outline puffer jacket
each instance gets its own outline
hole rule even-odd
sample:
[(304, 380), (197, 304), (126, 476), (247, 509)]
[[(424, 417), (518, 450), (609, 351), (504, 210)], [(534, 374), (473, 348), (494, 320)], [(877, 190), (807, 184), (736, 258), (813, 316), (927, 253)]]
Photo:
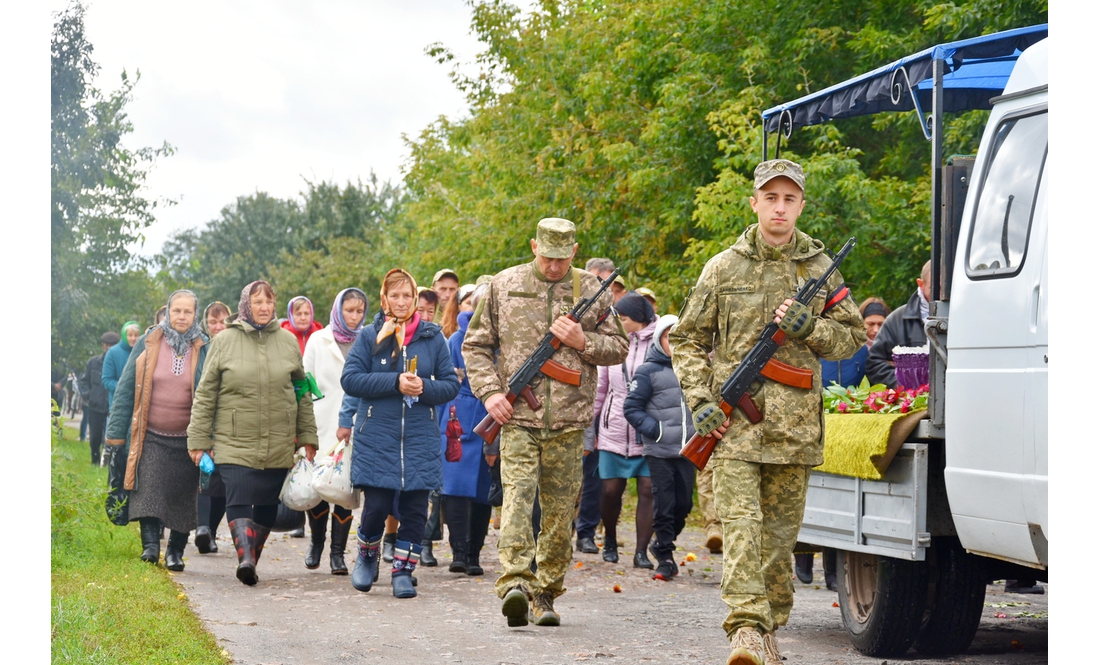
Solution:
[(311, 395), (307, 394), (296, 400), (293, 380), (305, 378), (302, 359), (294, 336), (279, 327), (278, 321), (274, 319), (259, 330), (244, 321), (234, 320), (211, 342), (203, 374), (196, 391), (188, 433), (188, 447), (192, 450), (214, 450), (215, 463), (240, 465), (256, 469), (291, 468), (295, 448), (306, 445), (317, 446), (317, 433)]
[[(395, 357), (396, 340), (391, 336), (378, 345), (375, 339), (385, 320), (380, 311), (372, 323), (361, 331), (348, 356), (340, 380), (346, 395), (359, 400), (353, 427), (352, 482), (357, 487), (369, 486), (405, 491), (439, 489), (442, 483), (442, 460), (437, 410), (458, 395), (459, 384), (448, 346), (439, 325), (420, 320), (409, 344)], [(416, 373), (424, 382), (423, 393), (409, 407), (398, 389), (398, 378), (407, 362), (414, 357), (418, 359)]]
[(643, 447), (634, 429), (627, 421), (623, 412), (623, 403), (629, 392), (629, 384), (638, 368), (642, 365), (652, 342), (656, 324), (655, 319), (646, 328), (628, 335), (629, 345), (627, 358), (621, 365), (599, 366), (595, 409), (597, 414), (597, 449), (612, 452), (628, 457), (643, 455)]
[(677, 458), (683, 446), (695, 433), (691, 413), (687, 408), (680, 385), (673, 369), (671, 358), (659, 344), (651, 344), (645, 362), (638, 368), (630, 385), (630, 391), (624, 401), (623, 409), (626, 420), (637, 430), (642, 440), (644, 455), (661, 458)]
[[(116, 399), (111, 409), (106, 434), (106, 444), (116, 446), (129, 445), (123, 489), (134, 490), (136, 480), (136, 470), (142, 455), (153, 386), (152, 378), (157, 362), (164, 334), (161, 328), (155, 327), (136, 341), (117, 383)], [(193, 377), (192, 392), (193, 398), (203, 372), (208, 345), (207, 338), (203, 335), (193, 341), (189, 368)]]

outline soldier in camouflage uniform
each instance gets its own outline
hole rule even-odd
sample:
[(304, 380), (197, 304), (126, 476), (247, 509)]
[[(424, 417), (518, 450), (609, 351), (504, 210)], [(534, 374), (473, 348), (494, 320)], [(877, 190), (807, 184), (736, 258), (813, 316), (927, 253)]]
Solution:
[[(471, 388), (497, 422), (502, 423), (500, 462), (504, 499), (498, 548), (503, 571), (495, 585), (509, 626), (522, 626), (532, 620), (539, 625), (559, 625), (560, 620), (553, 608), (553, 599), (565, 592), (563, 582), (571, 557), (570, 533), (575, 501), (580, 488), (584, 430), (592, 421), (598, 366), (620, 364), (627, 356), (628, 340), (612, 304), (612, 294), (606, 290), (578, 324), (566, 316), (579, 298), (591, 296), (600, 286), (596, 276), (570, 266), (577, 249), (573, 222), (552, 217), (539, 222), (531, 247), (535, 260), (495, 274), (473, 315), (462, 348)], [(563, 343), (552, 359), (566, 367), (581, 371), (579, 387), (541, 375), (530, 385), (542, 406), (533, 411), (522, 397), (510, 406), (507, 400), (507, 380), (535, 349), (549, 329)], [(531, 523), (536, 490), (541, 504), (541, 529), (536, 552)], [(530, 569), (533, 556), (537, 562), (537, 574)]]
[[(831, 262), (822, 244), (794, 227), (804, 205), (804, 178), (800, 165), (782, 159), (763, 162), (755, 170), (754, 195), (749, 199), (759, 223), (749, 226), (733, 246), (710, 259), (682, 308), (679, 322), (670, 333), (673, 363), (698, 432), (721, 437), (709, 465), (713, 467), (715, 497), (724, 537), (722, 597), (731, 609), (723, 625), (733, 645), (729, 664), (754, 665), (781, 663), (775, 630), (787, 622), (793, 603), (791, 556), (802, 519), (810, 467), (822, 463), (823, 435), (820, 359), (838, 360), (849, 357), (865, 343), (866, 332), (858, 310), (850, 295), (826, 310), (826, 303), (844, 293), (842, 276), (837, 272), (806, 308), (790, 299), (806, 279), (819, 277)], [(764, 419), (753, 425), (736, 409), (728, 420), (717, 407), (722, 384), (756, 342), (760, 332), (770, 321), (780, 322), (789, 310), (795, 316), (808, 308), (812, 317), (777, 350), (774, 359), (813, 372), (813, 386), (808, 390), (765, 379), (753, 399)]]

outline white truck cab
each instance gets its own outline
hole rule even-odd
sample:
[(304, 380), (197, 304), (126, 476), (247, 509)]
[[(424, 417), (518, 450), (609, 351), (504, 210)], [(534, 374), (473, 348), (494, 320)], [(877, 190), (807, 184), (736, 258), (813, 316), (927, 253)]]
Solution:
[[(768, 158), (768, 133), (776, 132), (776, 147), (798, 127), (879, 112), (915, 111), (931, 144), (932, 204), (931, 208), (932, 300), (926, 328), (930, 347), (929, 415), (902, 446), (880, 481), (812, 471), (799, 542), (838, 550), (838, 593), (842, 618), (856, 649), (869, 656), (900, 656), (911, 647), (928, 656), (958, 653), (967, 650), (980, 622), (986, 584), (996, 579), (1046, 579), (1049, 534), (1047, 422), (1048, 306), (1047, 251), (1047, 26), (1042, 24), (936, 46), (829, 88), (764, 111), (764, 157)], [(943, 160), (942, 114), (980, 108), (991, 109), (976, 157)]]

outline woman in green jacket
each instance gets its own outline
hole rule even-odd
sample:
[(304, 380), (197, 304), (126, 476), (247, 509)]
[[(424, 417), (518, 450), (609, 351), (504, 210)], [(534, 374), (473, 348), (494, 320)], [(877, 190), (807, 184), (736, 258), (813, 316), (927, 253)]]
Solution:
[(305, 389), (297, 399), (294, 381), (305, 379), (301, 355), (294, 335), (280, 328), (275, 312), (275, 295), (268, 282), (254, 281), (242, 290), (237, 317), (213, 341), (196, 394), (188, 434), (188, 446), (196, 466), (205, 451), (210, 451), (226, 487), (226, 514), (238, 557), (237, 578), (247, 586), (258, 583), (255, 568), (277, 514), (280, 491), (288, 469), (292, 467), (295, 449), (300, 447), (311, 461), (316, 451), (317, 437), (311, 397)]
[(197, 527), (198, 473), (188, 456), (186, 437), (195, 388), (203, 371), (207, 337), (200, 330), (197, 319), (198, 300), (192, 291), (179, 290), (169, 296), (166, 318), (136, 341), (118, 382), (107, 430), (107, 445), (122, 446), (129, 443), (124, 488), (131, 491), (129, 498), (129, 519), (141, 522), (142, 560), (156, 564), (160, 554), (160, 537), (164, 525), (171, 529), (164, 560), (168, 570), (183, 571), (184, 565), (182, 558), (189, 532)]

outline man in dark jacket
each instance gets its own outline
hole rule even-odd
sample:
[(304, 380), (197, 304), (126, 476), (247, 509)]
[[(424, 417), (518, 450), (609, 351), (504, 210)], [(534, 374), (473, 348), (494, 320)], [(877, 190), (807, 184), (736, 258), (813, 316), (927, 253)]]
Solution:
[(90, 447), (92, 464), (102, 464), (100, 457), (110, 405), (107, 389), (102, 384), (101, 377), (104, 359), (107, 350), (119, 342), (120, 338), (119, 334), (114, 332), (106, 332), (101, 337), (103, 353), (94, 356), (87, 362), (84, 374), (79, 381), (79, 385), (84, 388), (83, 418), (88, 421)]
[(898, 384), (895, 374), (892, 351), (895, 346), (912, 347), (922, 347), (928, 342), (924, 329), (924, 323), (928, 316), (931, 293), (931, 261), (924, 263), (921, 273), (921, 277), (916, 279), (917, 289), (909, 299), (905, 307), (895, 310), (888, 315), (869, 352), (866, 367), (866, 375), (871, 384), (883, 384), (890, 388), (896, 388)]

